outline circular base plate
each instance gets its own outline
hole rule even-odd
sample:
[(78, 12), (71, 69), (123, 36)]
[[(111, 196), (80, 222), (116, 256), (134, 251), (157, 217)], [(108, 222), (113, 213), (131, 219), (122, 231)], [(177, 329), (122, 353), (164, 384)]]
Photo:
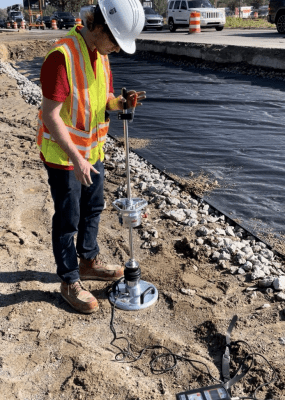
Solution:
[(113, 304), (118, 308), (124, 310), (138, 310), (146, 308), (151, 306), (157, 301), (158, 297), (158, 292), (155, 286), (145, 281), (141, 280), (133, 287), (129, 287), (124, 281), (120, 282), (116, 287), (116, 292), (111, 292), (109, 296), (109, 301)]

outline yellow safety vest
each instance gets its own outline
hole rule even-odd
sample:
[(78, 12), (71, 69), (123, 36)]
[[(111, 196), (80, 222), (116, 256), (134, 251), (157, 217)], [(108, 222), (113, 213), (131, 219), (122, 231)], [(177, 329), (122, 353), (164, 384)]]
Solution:
[[(81, 155), (93, 165), (99, 160), (103, 161), (104, 157), (103, 146), (106, 140), (109, 124), (109, 120), (105, 122), (105, 111), (109, 96), (110, 68), (108, 57), (99, 54), (96, 63), (96, 80), (95, 78), (88, 51), (86, 44), (82, 36), (76, 30), (75, 26), (66, 37), (57, 41), (46, 57), (54, 51), (59, 51), (64, 55), (66, 64), (67, 74), (70, 89), (70, 93), (63, 104), (60, 115), (68, 130), (71, 138)], [(52, 135), (42, 121), (42, 108), (39, 112), (39, 121), (37, 135), (37, 144), (46, 161), (52, 163), (60, 165), (73, 165), (68, 156), (54, 140)], [(80, 130), (75, 127), (79, 121), (86, 130)]]

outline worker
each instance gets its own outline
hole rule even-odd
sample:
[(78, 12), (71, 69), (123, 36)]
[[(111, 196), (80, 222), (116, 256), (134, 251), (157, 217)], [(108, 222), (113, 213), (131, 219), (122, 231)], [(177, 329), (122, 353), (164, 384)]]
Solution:
[[(86, 25), (73, 27), (65, 37), (56, 42), (45, 58), (41, 71), (41, 81), (43, 96), (42, 106), (39, 115), (39, 125), (37, 135), (37, 144), (46, 169), (55, 211), (52, 222), (52, 237), (53, 251), (57, 267), (57, 273), (61, 280), (61, 296), (78, 312), (91, 313), (99, 309), (97, 300), (84, 286), (82, 280), (116, 280), (123, 276), (124, 270), (123, 266), (106, 264), (100, 256), (97, 238), (100, 215), (104, 207), (103, 189), (104, 173), (103, 161), (104, 157), (103, 145), (106, 140), (109, 122), (108, 111), (122, 110), (125, 103), (128, 108), (132, 107), (136, 99), (138, 106), (146, 96), (144, 91), (128, 91), (125, 99), (121, 96), (115, 97), (108, 55), (121, 49), (130, 54), (136, 52), (135, 40), (143, 28), (145, 19), (143, 9), (139, 0), (99, 0), (97, 5), (86, 17)], [(74, 234), (78, 234), (75, 247)]]

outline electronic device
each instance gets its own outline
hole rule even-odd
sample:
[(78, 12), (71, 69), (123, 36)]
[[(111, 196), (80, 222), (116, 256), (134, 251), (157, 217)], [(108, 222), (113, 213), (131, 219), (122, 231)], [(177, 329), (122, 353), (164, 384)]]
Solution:
[(223, 386), (222, 384), (219, 384), (215, 385), (191, 390), (177, 394), (176, 397), (177, 400), (218, 400), (222, 399), (227, 400), (231, 400), (231, 398), (228, 392)]

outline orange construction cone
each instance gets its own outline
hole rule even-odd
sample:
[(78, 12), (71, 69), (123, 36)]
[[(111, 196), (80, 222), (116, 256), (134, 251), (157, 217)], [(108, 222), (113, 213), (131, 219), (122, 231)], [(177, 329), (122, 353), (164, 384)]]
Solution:
[(79, 18), (78, 18), (75, 20), (76, 24), (77, 25), (81, 25), (82, 23), (81, 19)]
[(200, 23), (200, 13), (198, 12), (194, 12), (190, 14), (190, 18), (189, 33), (199, 33), (201, 32)]
[(56, 30), (57, 28), (57, 24), (56, 20), (52, 20), (52, 29)]

